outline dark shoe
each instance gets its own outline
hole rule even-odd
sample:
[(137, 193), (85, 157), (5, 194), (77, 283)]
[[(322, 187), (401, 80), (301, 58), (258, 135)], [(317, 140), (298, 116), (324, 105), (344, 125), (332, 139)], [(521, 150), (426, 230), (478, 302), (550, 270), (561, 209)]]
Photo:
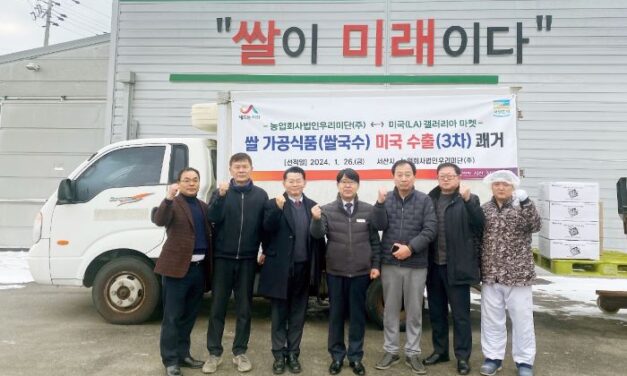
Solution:
[(179, 367), (183, 367), (195, 369), (199, 369), (203, 367), (204, 362), (193, 358), (190, 356), (186, 356), (183, 360), (179, 361)]
[(343, 361), (333, 360), (329, 367), (329, 373), (332, 375), (336, 375), (340, 373), (342, 369), (343, 365)]
[(459, 375), (467, 375), (469, 374), (471, 369), (470, 368), (468, 361), (463, 359), (459, 359), (457, 363), (457, 370)]
[(424, 365), (429, 366), (437, 364), (437, 363), (448, 362), (450, 359), (448, 354), (440, 354), (435, 352), (423, 360)]
[(302, 370), (301, 365), (299, 361), (297, 356), (294, 354), (289, 354), (286, 361), (287, 365), (288, 368), (291, 373), (300, 373)]
[(277, 375), (282, 374), (285, 372), (285, 366), (286, 366), (284, 358), (278, 358), (277, 360), (276, 358), (272, 366), (273, 374)]
[(387, 352), (385, 352), (382, 358), (376, 363), (375, 368), (381, 370), (389, 369), (391, 366), (399, 362), (400, 358), (398, 354), (394, 354)]
[(354, 361), (349, 362), (350, 369), (351, 367), (352, 369), (354, 374), (357, 375), (365, 375), (366, 371), (364, 366), (362, 362), (360, 361)]
[(179, 366), (177, 365), (173, 365), (171, 366), (167, 366), (166, 369), (166, 376), (182, 376), (182, 373)]

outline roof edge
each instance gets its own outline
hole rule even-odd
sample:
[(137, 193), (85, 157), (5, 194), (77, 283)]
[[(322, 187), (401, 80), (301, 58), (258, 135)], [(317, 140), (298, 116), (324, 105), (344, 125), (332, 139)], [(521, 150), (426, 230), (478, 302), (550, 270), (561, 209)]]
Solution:
[(97, 35), (92, 37), (84, 38), (42, 47), (21, 51), (5, 55), (0, 55), (0, 64), (23, 60), (30, 59), (50, 54), (64, 51), (79, 48), (105, 43), (110, 41), (110, 33), (105, 33), (107, 34)]

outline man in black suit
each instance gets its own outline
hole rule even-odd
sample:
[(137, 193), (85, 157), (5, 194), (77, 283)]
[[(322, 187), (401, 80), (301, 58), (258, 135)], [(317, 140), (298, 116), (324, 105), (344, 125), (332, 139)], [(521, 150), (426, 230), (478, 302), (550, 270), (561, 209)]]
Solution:
[(272, 327), (271, 331), (272, 351), (275, 360), (273, 364), (273, 374), (284, 374), (286, 366), (291, 373), (300, 373), (302, 369), (299, 360), (300, 344), (302, 337), (309, 292), (310, 276), (319, 274), (311, 271), (319, 267), (316, 263), (320, 241), (311, 238), (309, 231), (311, 219), (311, 208), (317, 204), (302, 194), (306, 184), (304, 170), (299, 167), (290, 167), (283, 174), (284, 193), (267, 202), (265, 207), (263, 225), (270, 238), (268, 246), (260, 257), (262, 265), (258, 292), (271, 300), (271, 309)]

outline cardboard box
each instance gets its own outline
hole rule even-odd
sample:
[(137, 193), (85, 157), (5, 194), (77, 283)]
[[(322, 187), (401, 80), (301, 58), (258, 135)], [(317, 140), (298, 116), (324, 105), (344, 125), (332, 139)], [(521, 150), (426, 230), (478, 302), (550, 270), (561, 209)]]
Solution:
[(599, 185), (595, 182), (591, 183), (573, 182), (551, 182), (540, 184), (539, 197), (540, 200), (550, 201), (591, 202), (597, 203), (599, 200)]
[(540, 231), (540, 236), (553, 240), (578, 240), (599, 241), (599, 222), (583, 221), (569, 221), (542, 219), (542, 227)]
[(584, 241), (580, 240), (576, 241), (564, 240), (553, 240), (542, 237), (539, 237), (539, 248), (542, 255), (551, 259), (582, 259), (599, 260), (600, 256), (600, 246), (599, 242), (593, 241)]
[(590, 202), (544, 201), (539, 201), (538, 208), (541, 218), (546, 219), (556, 220), (589, 221), (596, 222), (600, 220), (599, 213), (599, 204)]

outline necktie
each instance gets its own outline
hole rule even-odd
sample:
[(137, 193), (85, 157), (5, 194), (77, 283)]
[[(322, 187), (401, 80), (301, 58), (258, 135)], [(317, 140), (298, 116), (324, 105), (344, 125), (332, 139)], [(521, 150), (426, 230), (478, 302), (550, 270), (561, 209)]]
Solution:
[(351, 213), (352, 215), (352, 208), (353, 204), (351, 203), (346, 203), (345, 205), (346, 211), (350, 217)]
[(294, 201), (294, 205), (296, 208), (300, 208), (301, 204), (301, 201), (300, 200), (296, 200)]

